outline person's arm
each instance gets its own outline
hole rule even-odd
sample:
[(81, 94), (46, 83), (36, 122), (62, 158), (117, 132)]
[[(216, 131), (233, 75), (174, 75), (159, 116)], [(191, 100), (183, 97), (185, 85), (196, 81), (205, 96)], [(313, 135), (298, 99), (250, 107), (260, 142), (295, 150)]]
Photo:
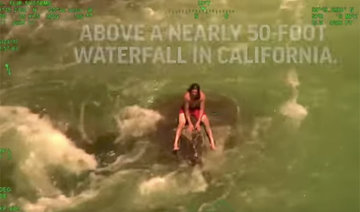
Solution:
[(184, 100), (184, 105), (185, 113), (185, 117), (190, 127), (191, 124), (192, 126), (191, 118), (190, 120), (189, 105), (189, 101), (185, 95)]
[(205, 107), (205, 95), (203, 95), (203, 97), (201, 101), (200, 100), (200, 105), (199, 120), (198, 118), (196, 125), (197, 123), (197, 125), (201, 123), (201, 119), (204, 113)]

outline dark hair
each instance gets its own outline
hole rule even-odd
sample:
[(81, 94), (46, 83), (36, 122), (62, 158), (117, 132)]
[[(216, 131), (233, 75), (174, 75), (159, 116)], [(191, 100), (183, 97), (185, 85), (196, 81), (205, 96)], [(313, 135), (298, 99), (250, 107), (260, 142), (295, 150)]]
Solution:
[(187, 91), (190, 93), (192, 90), (197, 90), (198, 92), (198, 94), (196, 98), (197, 99), (201, 98), (200, 97), (200, 85), (197, 83), (192, 83), (188, 89)]

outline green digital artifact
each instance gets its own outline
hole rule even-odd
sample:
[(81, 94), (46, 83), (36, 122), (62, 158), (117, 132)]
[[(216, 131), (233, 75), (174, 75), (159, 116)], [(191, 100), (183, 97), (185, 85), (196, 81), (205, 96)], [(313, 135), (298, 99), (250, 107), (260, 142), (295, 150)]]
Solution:
[(194, 18), (197, 19), (199, 18), (199, 14), (198, 13), (194, 13)]
[(7, 72), (9, 76), (11, 75), (11, 71), (9, 65), (7, 64), (5, 64), (5, 68), (7, 69)]
[(229, 13), (227, 11), (224, 16), (225, 19), (228, 19), (229, 17)]

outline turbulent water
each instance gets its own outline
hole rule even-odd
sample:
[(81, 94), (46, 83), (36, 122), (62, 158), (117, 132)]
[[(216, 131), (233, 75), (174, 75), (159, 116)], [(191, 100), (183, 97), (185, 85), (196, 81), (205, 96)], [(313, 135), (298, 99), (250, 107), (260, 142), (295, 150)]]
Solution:
[[(1, 55), (1, 68), (6, 63), (11, 65), (12, 75), (8, 76), (5, 71), (1, 71), (0, 110), (0, 147), (12, 149), (12, 160), (1, 160), (1, 186), (10, 186), (13, 190), (5, 202), (20, 206), (25, 212), (116, 212), (228, 212), (232, 211), (321, 212), (359, 212), (359, 61), (359, 25), (327, 27), (326, 42), (339, 62), (335, 64), (319, 65), (282, 64), (226, 65), (196, 65), (192, 64), (170, 65), (152, 65), (80, 64), (74, 63), (73, 47), (78, 46), (81, 29), (84, 24), (95, 23), (101, 24), (114, 23), (120, 24), (141, 23), (147, 25), (185, 23), (209, 24), (213, 23), (254, 24), (309, 24), (312, 6), (360, 6), (354, 1), (326, 0), (216, 1), (211, 3), (221, 8), (232, 8), (238, 12), (227, 20), (217, 15), (196, 19), (190, 14), (167, 14), (167, 10), (196, 7), (196, 1), (132, 0), (88, 1), (63, 1), (59, 6), (94, 8), (94, 17), (79, 21), (69, 17), (53, 22), (43, 19), (31, 26), (2, 27), (1, 38), (19, 38), (20, 51)], [(219, 148), (214, 152), (208, 151), (204, 156), (204, 166), (191, 167), (178, 162), (171, 151), (178, 106), (173, 100), (181, 97), (191, 82), (199, 82), (211, 103), (208, 109), (215, 112), (209, 114)], [(182, 48), (191, 48), (186, 42)], [(166, 108), (177, 108), (173, 112)], [(163, 114), (174, 114), (173, 118)], [(262, 45), (255, 42), (250, 45)]]

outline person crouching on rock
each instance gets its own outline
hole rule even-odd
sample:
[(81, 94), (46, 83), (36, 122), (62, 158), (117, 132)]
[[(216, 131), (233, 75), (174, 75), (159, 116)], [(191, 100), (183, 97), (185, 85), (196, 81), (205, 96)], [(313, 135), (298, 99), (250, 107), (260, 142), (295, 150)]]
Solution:
[[(200, 131), (200, 124), (203, 123), (205, 127), (210, 143), (210, 147), (213, 151), (216, 149), (214, 140), (209, 120), (205, 112), (205, 101), (206, 97), (204, 93), (200, 89), (200, 84), (194, 83), (190, 85), (187, 91), (184, 95), (184, 102), (180, 109), (179, 114), (179, 121), (176, 133), (173, 150), (175, 152), (179, 150), (179, 140), (183, 127), (188, 123), (188, 129), (191, 133), (194, 130)], [(195, 117), (197, 121), (194, 127), (192, 123), (190, 117), (191, 115)]]

